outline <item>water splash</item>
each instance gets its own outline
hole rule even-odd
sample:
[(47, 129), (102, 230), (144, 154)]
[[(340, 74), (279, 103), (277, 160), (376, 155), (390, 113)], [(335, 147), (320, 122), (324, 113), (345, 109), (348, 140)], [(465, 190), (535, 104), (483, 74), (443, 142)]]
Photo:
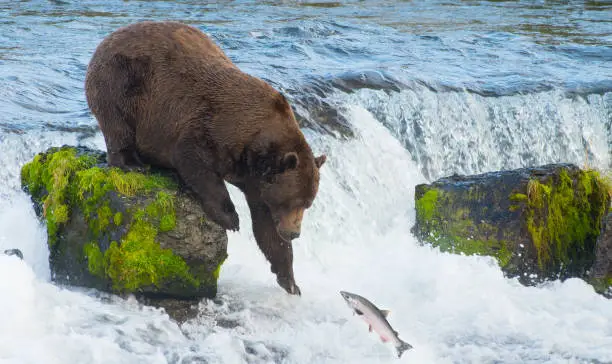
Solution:
[[(11, 202), (0, 207), (0, 240), (3, 246), (21, 248), (26, 254), (26, 261), (0, 255), (0, 312), (9, 313), (7, 324), (0, 326), (0, 352), (7, 361), (25, 363), (78, 361), (92, 363), (199, 363), (262, 363), (279, 362), (296, 363), (397, 362), (393, 348), (383, 343), (353, 316), (337, 291), (346, 289), (366, 296), (382, 308), (391, 308), (390, 323), (415, 349), (405, 353), (400, 361), (438, 363), (513, 361), (533, 363), (612, 361), (612, 312), (609, 301), (598, 295), (585, 283), (576, 279), (534, 287), (523, 287), (515, 280), (505, 279), (492, 258), (451, 255), (416, 243), (409, 230), (413, 222), (413, 187), (425, 179), (402, 144), (362, 106), (349, 106), (347, 115), (356, 129), (356, 138), (343, 141), (315, 134), (307, 135), (316, 153), (326, 152), (329, 158), (322, 171), (321, 193), (305, 217), (304, 235), (295, 243), (295, 273), (304, 296), (291, 297), (278, 287), (268, 265), (253, 239), (248, 208), (238, 189), (229, 188), (241, 216), (241, 232), (229, 234), (229, 257), (221, 271), (218, 298), (201, 302), (199, 317), (179, 326), (159, 310), (141, 306), (129, 299), (112, 298), (86, 290), (65, 290), (49, 283), (42, 267), (31, 268), (33, 256), (41, 262), (46, 251), (44, 231), (36, 221), (26, 197), (17, 190), (17, 176), (0, 170), (0, 176), (12, 189)], [(8, 159), (8, 170), (18, 169), (22, 161), (46, 144), (32, 147), (26, 134), (22, 142), (13, 141), (15, 155)], [(55, 133), (41, 136), (51, 145), (74, 141), (73, 137)], [(87, 144), (103, 149), (103, 141), (99, 135)]]
[(404, 145), (418, 164), (423, 174), (430, 180), (454, 174), (472, 174), (559, 162), (570, 162), (582, 167), (605, 169), (612, 168), (612, 134), (610, 130), (610, 116), (612, 112), (612, 93), (569, 96), (559, 90), (523, 95), (488, 97), (466, 92), (436, 92), (424, 87), (416, 87), (398, 92), (361, 90), (348, 98), (351, 102), (362, 105), (375, 115)]

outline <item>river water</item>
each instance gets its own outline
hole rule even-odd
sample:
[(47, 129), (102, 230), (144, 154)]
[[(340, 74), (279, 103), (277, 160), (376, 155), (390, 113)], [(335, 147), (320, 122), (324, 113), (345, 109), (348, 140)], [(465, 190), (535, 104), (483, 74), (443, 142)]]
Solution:
[[(575, 279), (528, 288), (504, 277), (492, 258), (456, 256), (418, 245), (409, 231), (414, 221), (414, 185), (455, 173), (475, 173), (556, 162), (570, 162), (606, 171), (612, 167), (612, 5), (603, 1), (346, 1), (342, 2), (274, 1), (119, 1), (39, 1), (0, 1), (0, 249), (20, 248), (26, 261), (0, 255), (0, 363), (475, 363), (612, 363), (612, 302), (594, 293), (591, 287)], [(195, 25), (214, 38), (241, 69), (267, 80), (288, 95), (303, 119), (304, 131), (316, 154), (326, 153), (319, 195), (305, 217), (302, 237), (294, 243), (296, 279), (304, 295), (291, 297), (279, 288), (252, 236), (248, 208), (237, 188), (229, 188), (241, 216), (241, 233), (229, 233), (229, 257), (221, 270), (218, 298), (201, 302), (198, 317), (179, 326), (160, 310), (90, 291), (57, 287), (50, 282), (45, 227), (37, 221), (29, 199), (19, 188), (19, 169), (36, 153), (61, 144), (79, 144), (104, 149), (104, 143), (85, 101), (83, 85), (88, 59), (103, 37), (118, 27), (138, 20), (173, 19)], [(338, 290), (360, 293), (391, 312), (389, 320), (402, 338), (416, 347), (397, 359), (391, 345), (384, 345), (345, 305)]]

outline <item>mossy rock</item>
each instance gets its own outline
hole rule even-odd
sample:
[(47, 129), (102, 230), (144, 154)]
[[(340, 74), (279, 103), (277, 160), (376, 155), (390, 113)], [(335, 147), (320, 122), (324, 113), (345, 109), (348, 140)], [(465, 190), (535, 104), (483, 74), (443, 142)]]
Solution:
[(227, 256), (227, 236), (225, 230), (207, 219), (198, 202), (189, 192), (182, 189), (173, 174), (169, 171), (157, 170), (144, 173), (128, 172), (106, 166), (106, 153), (82, 147), (64, 146), (60, 148), (51, 148), (35, 157), (21, 168), (21, 187), (31, 196), (37, 215), (46, 222), (53, 279), (58, 283), (90, 287), (113, 293), (132, 293), (149, 297), (166, 297), (191, 299), (216, 296), (219, 269)]
[(469, 176), (454, 176), (440, 179), (430, 184), (417, 185), (415, 190), (416, 220), (413, 232), (421, 242), (439, 246), (442, 251), (493, 256), (508, 277), (518, 277), (521, 283), (529, 285), (549, 279), (565, 279), (571, 277), (586, 278), (595, 260), (595, 245), (600, 232), (603, 217), (607, 214), (610, 203), (610, 188), (596, 171), (585, 171), (572, 164), (552, 164), (539, 167), (495, 172)]

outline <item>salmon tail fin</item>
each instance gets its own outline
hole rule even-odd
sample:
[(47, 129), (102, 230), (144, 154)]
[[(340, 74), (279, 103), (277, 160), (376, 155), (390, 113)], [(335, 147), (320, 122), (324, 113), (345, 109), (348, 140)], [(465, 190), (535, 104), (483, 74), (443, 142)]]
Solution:
[(403, 353), (408, 350), (413, 348), (413, 346), (405, 342), (400, 339), (400, 344), (397, 348), (398, 354), (398, 358), (400, 358)]

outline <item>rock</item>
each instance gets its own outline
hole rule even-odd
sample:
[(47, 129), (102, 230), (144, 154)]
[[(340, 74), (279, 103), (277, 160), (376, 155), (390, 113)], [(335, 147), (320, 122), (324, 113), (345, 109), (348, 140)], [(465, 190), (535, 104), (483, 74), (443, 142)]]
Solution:
[[(310, 129), (317, 133), (329, 135), (342, 140), (349, 140), (355, 138), (355, 130), (352, 124), (346, 117), (347, 107), (344, 100), (336, 98), (336, 94), (351, 94), (363, 89), (383, 91), (388, 94), (408, 88), (408, 84), (402, 82), (386, 71), (376, 70), (364, 70), (360, 71), (347, 71), (336, 75), (314, 76), (297, 83), (289, 85), (284, 85), (271, 79), (264, 79), (281, 91), (289, 100), (296, 118), (300, 127)], [(421, 85), (425, 85), (421, 82), (415, 82)]]
[(590, 273), (590, 279), (596, 290), (609, 298), (612, 298), (612, 211), (604, 217), (600, 234), (596, 243), (595, 262)]
[(24, 257), (23, 256), (22, 252), (18, 249), (9, 249), (4, 251), (4, 254), (9, 256), (13, 256), (13, 255), (18, 257), (23, 260)]
[(200, 312), (199, 304), (201, 300), (189, 299), (181, 299), (181, 300), (165, 298), (143, 297), (138, 301), (144, 305), (159, 308), (163, 308), (170, 318), (180, 325), (197, 317)]
[(322, 134), (328, 134), (340, 139), (349, 139), (354, 137), (354, 131), (348, 120), (341, 114), (341, 106), (332, 104), (331, 102), (311, 95), (307, 92), (303, 95), (294, 99), (293, 106), (296, 119), (301, 128), (308, 128)]
[(352, 93), (361, 89), (381, 90), (387, 92), (398, 92), (408, 87), (407, 85), (395, 78), (390, 74), (384, 71), (378, 70), (376, 71), (368, 70), (356, 72), (354, 71), (348, 71), (341, 74), (332, 79), (331, 82), (332, 86), (348, 93)]
[(314, 78), (298, 84), (293, 84), (288, 87), (271, 79), (263, 79), (283, 93), (290, 103), (296, 119), (300, 128), (305, 129), (309, 129), (319, 134), (330, 135), (336, 138), (343, 140), (351, 139), (355, 136), (353, 128), (348, 120), (343, 114), (347, 110), (340, 101), (330, 99), (330, 95), (337, 91), (332, 83), (327, 79)]
[(90, 287), (113, 293), (131, 293), (145, 297), (189, 299), (216, 296), (219, 269), (227, 256), (227, 236), (225, 230), (208, 220), (196, 199), (187, 191), (181, 189), (176, 177), (170, 171), (152, 170), (145, 173), (127, 172), (107, 167), (105, 153), (82, 147), (64, 146), (60, 148), (52, 148), (35, 156), (33, 160), (22, 167), (21, 174), (22, 189), (31, 195), (37, 215), (46, 222), (50, 254), (49, 259), (54, 281), (63, 284)]
[(338, 75), (312, 78), (295, 88), (283, 89), (291, 99), (295, 114), (300, 127), (312, 129), (319, 133), (331, 135), (339, 139), (345, 140), (354, 138), (355, 134), (354, 128), (343, 114), (347, 109), (340, 102), (332, 100), (330, 96), (339, 91), (345, 93), (350, 94), (363, 89), (381, 90), (387, 92), (398, 92), (407, 86), (384, 71), (366, 71), (351, 71), (342, 73)]
[(534, 284), (547, 279), (585, 278), (594, 261), (594, 247), (600, 232), (602, 217), (606, 215), (609, 207), (609, 187), (596, 171), (584, 171), (571, 164), (553, 164), (539, 167), (495, 172), (471, 176), (454, 176), (440, 179), (430, 184), (417, 185), (415, 190), (416, 220), (413, 232), (421, 242), (439, 246), (442, 251), (494, 256), (507, 277), (519, 277), (520, 282), (527, 285)]

